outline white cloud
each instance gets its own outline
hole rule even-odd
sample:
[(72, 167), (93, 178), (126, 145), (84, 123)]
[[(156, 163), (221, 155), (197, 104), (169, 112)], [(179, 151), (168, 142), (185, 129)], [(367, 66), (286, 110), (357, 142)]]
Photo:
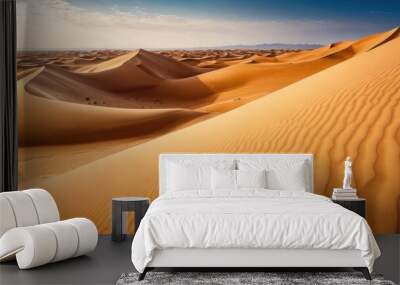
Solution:
[(336, 39), (329, 38), (330, 31), (341, 30), (345, 33), (349, 23), (338, 23), (323, 21), (291, 21), (287, 20), (277, 21), (268, 20), (258, 21), (238, 21), (223, 19), (200, 18), (189, 15), (173, 15), (151, 12), (138, 7), (123, 11), (117, 6), (102, 11), (98, 10), (91, 10), (75, 6), (66, 0), (17, 0), (18, 31), (19, 47), (25, 49), (88, 48), (177, 48), (207, 46), (216, 46), (236, 44), (253, 44), (269, 42), (301, 43), (308, 42), (329, 42)]

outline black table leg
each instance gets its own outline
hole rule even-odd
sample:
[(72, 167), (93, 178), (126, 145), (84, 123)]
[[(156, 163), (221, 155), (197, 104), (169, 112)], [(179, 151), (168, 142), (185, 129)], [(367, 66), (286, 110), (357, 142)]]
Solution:
[(112, 240), (115, 241), (120, 241), (124, 240), (123, 227), (123, 213), (121, 204), (117, 203), (112, 203)]
[(136, 207), (135, 212), (135, 232), (136, 232), (140, 224), (140, 222), (144, 216), (149, 206), (149, 203), (142, 203)]
[(127, 216), (127, 212), (131, 211), (135, 211), (135, 232), (138, 229), (140, 222), (145, 215), (148, 208), (150, 202), (148, 198), (138, 197), (123, 197), (119, 198), (112, 198), (112, 241), (121, 241), (125, 240), (127, 231), (126, 230), (127, 222), (126, 224)]

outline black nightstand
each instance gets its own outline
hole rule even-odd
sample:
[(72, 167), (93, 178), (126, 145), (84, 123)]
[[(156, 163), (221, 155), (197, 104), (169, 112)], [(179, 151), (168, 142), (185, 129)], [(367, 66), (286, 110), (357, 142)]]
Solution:
[(340, 200), (332, 199), (333, 202), (342, 206), (343, 207), (356, 213), (364, 218), (366, 218), (366, 199), (362, 198), (356, 198), (358, 199), (346, 200)]
[(138, 229), (139, 225), (147, 210), (149, 206), (150, 202), (149, 198), (145, 197), (122, 197), (118, 198), (112, 198), (112, 241), (123, 241), (126, 236), (126, 212), (131, 211), (135, 211), (135, 231)]

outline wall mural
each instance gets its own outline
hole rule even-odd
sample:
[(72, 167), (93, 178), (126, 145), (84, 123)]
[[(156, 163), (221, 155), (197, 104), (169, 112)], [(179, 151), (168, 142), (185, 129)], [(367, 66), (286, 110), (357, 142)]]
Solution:
[(154, 200), (158, 194), (158, 154), (165, 152), (302, 152), (315, 154), (315, 192), (330, 196), (333, 188), (341, 186), (343, 175), (343, 162), (346, 156), (352, 156), (354, 185), (360, 197), (366, 197), (368, 222), (376, 233), (400, 233), (400, 31), (400, 6), (396, 1), (365, 1), (361, 7), (354, 1), (333, 1), (329, 4), (309, 1), (159, 1), (18, 0), (18, 46), (19, 160), (20, 188), (41, 187), (49, 190), (56, 199), (63, 217), (85, 216), (95, 221), (101, 233), (111, 232), (111, 198), (118, 196), (147, 196)]

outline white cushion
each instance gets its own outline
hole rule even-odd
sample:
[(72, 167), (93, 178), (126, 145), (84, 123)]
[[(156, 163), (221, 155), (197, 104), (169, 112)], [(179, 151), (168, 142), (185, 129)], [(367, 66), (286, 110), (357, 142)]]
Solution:
[(304, 191), (306, 191), (306, 178), (304, 172), (304, 165), (300, 165), (296, 168), (290, 169), (276, 169), (268, 170), (267, 173), (268, 189), (280, 190)]
[(14, 228), (6, 232), (0, 239), (0, 260), (7, 260), (12, 257), (16, 257), (18, 265), (20, 269), (27, 269), (45, 264), (51, 262), (55, 255), (57, 250), (57, 241), (56, 237), (51, 229), (42, 225), (34, 225), (36, 226), (20, 227)]
[(77, 252), (79, 240), (78, 234), (74, 227), (70, 224), (65, 221), (43, 224), (43, 226), (50, 228), (52, 232), (55, 236), (57, 241), (57, 249), (55, 255), (50, 261), (55, 262), (69, 258), (75, 255), (76, 251)]
[(209, 173), (211, 169), (209, 167), (205, 167), (185, 166), (177, 164), (173, 164), (171, 163), (169, 167), (168, 188), (173, 191), (180, 191), (198, 189), (210, 189), (210, 182)]
[(212, 168), (211, 175), (212, 190), (225, 189), (231, 190), (236, 189), (237, 182), (236, 184), (236, 170), (224, 169), (218, 169)]
[(50, 193), (42, 189), (30, 189), (30, 190), (6, 192), (0, 193), (0, 209), (1, 217), (5, 217), (0, 222), (0, 237), (7, 230), (14, 227), (29, 226), (45, 223), (59, 221), (59, 214), (57, 206), (53, 198)]
[(97, 229), (95, 225), (91, 220), (84, 218), (75, 218), (69, 219), (63, 222), (68, 223), (74, 227), (78, 234), (79, 240), (78, 247), (74, 255), (74, 257), (82, 255), (92, 251), (96, 248), (98, 240), (98, 234)]
[(14, 228), (6, 232), (0, 239), (0, 260), (7, 260), (16, 255), (17, 262), (20, 269), (27, 269), (81, 255), (85, 254), (91, 251), (96, 247), (98, 238), (97, 234), (97, 230), (94, 224), (90, 220), (83, 218), (74, 218), (74, 219), (26, 227), (20, 227)]
[(256, 169), (252, 170), (240, 170), (218, 169), (212, 169), (212, 189), (215, 190), (223, 189), (226, 190), (237, 190), (243, 188), (266, 188), (267, 182), (266, 172), (264, 169), (260, 170)]
[(238, 170), (256, 170), (254, 169), (262, 170), (266, 170), (267, 182), (267, 189), (279, 190), (306, 191), (306, 187), (307, 183), (306, 179), (307, 175), (307, 170), (306, 165), (304, 160), (283, 160), (275, 159), (277, 160), (269, 159), (238, 159)]
[(39, 223), (38, 215), (37, 214), (36, 209), (32, 200), (29, 195), (28, 195), (22, 191), (14, 191), (10, 192), (4, 192), (0, 194), (7, 199), (13, 211), (15, 218), (16, 224), (18, 227), (35, 225)]
[(48, 191), (41, 189), (29, 189), (22, 192), (30, 196), (30, 197), (34, 203), (37, 215), (39, 220), (39, 224), (54, 222), (59, 221), (60, 218), (57, 206), (54, 199)]
[(267, 170), (264, 169), (260, 170), (236, 170), (237, 180), (237, 188), (266, 188), (267, 186), (267, 180), (266, 171)]
[(173, 162), (168, 162), (167, 167), (167, 187), (168, 191), (175, 191), (194, 190), (192, 189), (201, 190), (211, 190), (211, 168), (220, 169), (234, 169), (235, 165), (235, 161), (204, 161), (178, 160)]
[(17, 226), (13, 210), (9, 201), (6, 197), (0, 194), (0, 237), (7, 231)]

